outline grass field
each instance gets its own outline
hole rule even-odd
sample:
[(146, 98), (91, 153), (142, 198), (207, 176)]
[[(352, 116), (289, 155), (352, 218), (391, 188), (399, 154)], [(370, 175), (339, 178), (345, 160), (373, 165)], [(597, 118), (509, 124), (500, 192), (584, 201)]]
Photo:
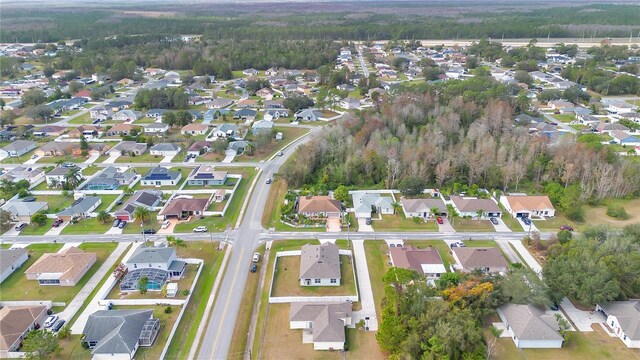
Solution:
[(218, 243), (200, 242), (189, 242), (186, 248), (177, 248), (178, 255), (183, 258), (202, 258), (204, 262), (202, 271), (182, 319), (172, 340), (165, 358), (168, 359), (182, 359), (186, 358), (191, 346), (197, 346), (197, 344), (193, 344), (198, 326), (203, 319), (203, 315), (217, 275), (221, 267), (223, 256), (223, 252), (218, 251)]
[(83, 234), (104, 234), (112, 226), (112, 222), (110, 221), (103, 224), (95, 218), (86, 218), (88, 219), (83, 219), (78, 222), (74, 224), (69, 224), (63, 229), (61, 233), (62, 235)]
[(32, 264), (44, 254), (56, 252), (63, 246), (60, 244), (33, 244), (27, 247), (31, 256), (27, 262), (19, 269), (9, 276), (0, 286), (0, 300), (50, 300), (56, 302), (64, 302), (68, 304), (75, 296), (78, 292), (91, 278), (117, 245), (116, 243), (83, 243), (78, 247), (88, 252), (96, 253), (97, 257), (96, 261), (82, 278), (77, 285), (72, 287), (50, 286), (39, 286), (37, 281), (33, 280), (27, 280), (24, 271), (29, 268)]
[(340, 286), (300, 286), (299, 275), (300, 277), (300, 256), (285, 256), (277, 258), (276, 270), (274, 280), (272, 296), (325, 296), (356, 295), (356, 288), (354, 272), (352, 266), (352, 261), (351, 257), (344, 255), (340, 255), (341, 282)]
[[(550, 231), (555, 232), (559, 231), (562, 225), (569, 225), (576, 229), (580, 228), (583, 225), (572, 221), (566, 218), (560, 211), (556, 211), (555, 217), (544, 220), (533, 220), (534, 225), (541, 231)], [(589, 223), (591, 222), (589, 218), (586, 218)]]
[(116, 159), (115, 163), (158, 163), (165, 157), (158, 155), (152, 155), (148, 152), (144, 153), (145, 154), (134, 156), (121, 156)]
[(461, 232), (493, 232), (495, 229), (489, 220), (478, 220), (461, 218), (457, 218), (453, 220), (453, 226), (456, 231)]
[(574, 114), (554, 114), (551, 116), (560, 122), (564, 123), (568, 123), (576, 119)]
[(384, 291), (384, 284), (382, 280), (383, 276), (391, 266), (388, 263), (390, 260), (386, 253), (388, 250), (387, 244), (383, 241), (366, 240), (364, 244), (371, 284), (376, 308), (376, 312), (379, 320), (382, 313), (382, 301), (385, 296)]
[(34, 223), (33, 222), (28, 224), (20, 233), (20, 235), (43, 235), (51, 229), (54, 219), (47, 218), (45, 224), (41, 226), (38, 225)]
[(436, 232), (439, 230), (435, 220), (431, 220), (425, 221), (421, 219), (417, 223), (412, 220), (414, 219), (407, 219), (403, 213), (392, 215), (382, 215), (382, 220), (373, 219), (371, 223), (372, 226), (375, 231), (421, 231)]
[[(629, 200), (623, 199), (615, 199), (607, 200), (602, 206), (592, 207), (585, 207), (585, 215), (586, 223), (590, 225), (609, 225), (615, 227), (622, 227), (631, 224), (640, 223), (640, 198), (639, 198)], [(609, 206), (622, 206), (625, 210), (629, 217), (627, 220), (619, 220), (606, 215), (607, 207)]]
[(48, 210), (44, 213), (51, 214), (56, 214), (68, 207), (73, 203), (74, 199), (72, 195), (64, 196), (60, 195), (35, 195), (36, 201), (41, 202), (48, 202)]
[(96, 212), (96, 213), (106, 209), (120, 196), (117, 194), (111, 194), (107, 195), (97, 195), (101, 197), (101, 204), (93, 211)]

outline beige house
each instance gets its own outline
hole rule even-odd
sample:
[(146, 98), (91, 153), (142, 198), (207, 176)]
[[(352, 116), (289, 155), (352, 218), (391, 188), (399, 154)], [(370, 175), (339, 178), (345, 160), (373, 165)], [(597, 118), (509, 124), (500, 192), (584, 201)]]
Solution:
[(514, 218), (530, 217), (555, 217), (555, 209), (547, 195), (539, 196), (518, 195), (504, 196), (504, 195), (500, 197), (500, 202)]
[(453, 256), (456, 262), (462, 271), (468, 273), (478, 269), (487, 273), (493, 273), (504, 272), (508, 269), (509, 264), (498, 248), (486, 247), (453, 247)]
[(342, 207), (340, 201), (333, 199), (328, 196), (300, 196), (298, 199), (297, 209), (298, 213), (310, 217), (339, 217), (342, 211)]
[(343, 350), (345, 342), (345, 326), (350, 326), (352, 321), (352, 302), (343, 302), (341, 303), (291, 303), (290, 308), (289, 323), (291, 329), (303, 329), (303, 343), (313, 343), (314, 350)]
[(20, 346), (23, 340), (30, 331), (43, 324), (47, 316), (47, 306), (5, 306), (0, 311), (0, 358), (8, 358), (8, 353), (16, 351)]
[(75, 286), (96, 261), (97, 257), (95, 253), (87, 253), (75, 247), (70, 247), (63, 251), (58, 253), (50, 253), (42, 255), (34, 264), (25, 271), (26, 276), (28, 280), (37, 280), (39, 285), (48, 286)]
[(326, 243), (319, 245), (312, 245), (308, 244), (301, 247), (300, 271), (299, 280), (301, 286), (340, 286), (341, 280), (341, 274), (339, 252), (337, 245), (330, 243)]
[(196, 136), (197, 135), (203, 135), (207, 133), (209, 127), (206, 125), (199, 123), (190, 123), (192, 124), (188, 124), (181, 128), (181, 132), (182, 136), (187, 134)]

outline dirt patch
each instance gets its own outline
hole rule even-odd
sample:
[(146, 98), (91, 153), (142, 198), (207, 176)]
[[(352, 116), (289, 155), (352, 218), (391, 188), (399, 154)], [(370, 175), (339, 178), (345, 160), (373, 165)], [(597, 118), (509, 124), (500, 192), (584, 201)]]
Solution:
[(639, 223), (640, 221), (640, 199), (635, 199), (631, 200), (612, 200), (608, 205), (617, 206), (622, 206), (625, 210), (629, 217), (627, 220), (619, 220), (606, 215), (607, 205), (603, 206), (593, 207), (587, 207), (585, 213), (585, 217), (588, 223), (594, 225), (600, 224), (609, 225), (616, 227), (622, 227), (630, 224)]

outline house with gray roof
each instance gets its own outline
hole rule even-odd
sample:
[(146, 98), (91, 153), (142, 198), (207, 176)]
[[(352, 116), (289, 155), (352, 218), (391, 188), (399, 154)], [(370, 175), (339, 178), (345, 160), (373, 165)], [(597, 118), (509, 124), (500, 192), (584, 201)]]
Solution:
[(38, 212), (45, 211), (48, 209), (48, 203), (39, 201), (25, 202), (20, 199), (14, 199), (16, 200), (11, 200), (0, 206), (0, 209), (9, 212), (11, 220), (17, 222), (22, 222), (31, 223), (31, 216)]
[(130, 185), (134, 180), (137, 175), (134, 170), (130, 169), (124, 172), (120, 172), (116, 167), (109, 166), (87, 181), (83, 189), (88, 190), (115, 190), (122, 186)]
[(234, 101), (232, 99), (224, 98), (219, 97), (219, 98), (214, 99), (208, 103), (206, 104), (207, 108), (212, 109), (220, 109), (232, 105)]
[(614, 330), (612, 332), (618, 336), (628, 348), (632, 348), (636, 349), (640, 348), (640, 300), (630, 300), (628, 301), (615, 301), (598, 304), (595, 309), (602, 313), (606, 318), (607, 326)]
[(301, 249), (300, 268), (299, 280), (301, 286), (340, 286), (341, 280), (341, 272), (339, 254), (339, 250), (336, 244), (329, 243), (325, 243), (320, 245), (313, 245), (309, 244), (303, 245)]
[(90, 217), (90, 215), (102, 202), (101, 198), (97, 196), (85, 196), (75, 201), (70, 207), (63, 210), (57, 214), (57, 217), (65, 221), (68, 221), (74, 218), (86, 218)]
[(161, 204), (162, 198), (162, 192), (154, 190), (139, 190), (132, 195), (123, 206), (121, 210), (116, 211), (114, 215), (116, 219), (127, 221), (132, 221), (134, 212), (137, 207), (144, 207), (150, 210), (153, 210)]
[(254, 135), (265, 134), (269, 134), (273, 131), (274, 123), (271, 121), (261, 120), (253, 123), (252, 128), (252, 134)]
[(254, 120), (257, 114), (257, 111), (252, 109), (243, 108), (238, 110), (234, 112), (233, 117), (234, 119), (249, 120)]
[(283, 118), (289, 117), (289, 111), (288, 109), (278, 108), (274, 108), (270, 109), (265, 109), (263, 116), (264, 120), (271, 121), (278, 119), (282, 117)]
[(176, 156), (181, 151), (181, 147), (177, 144), (173, 143), (160, 143), (153, 145), (150, 149), (150, 155), (171, 156)]
[(240, 141), (234, 141), (230, 142), (227, 148), (227, 150), (231, 150), (236, 152), (237, 155), (242, 154), (249, 145), (249, 142), (242, 140)]
[(219, 138), (232, 138), (237, 136), (239, 132), (239, 127), (234, 124), (224, 123), (220, 125), (209, 135), (212, 136)]
[(491, 199), (483, 199), (474, 197), (462, 196), (450, 196), (451, 203), (460, 217), (470, 217), (477, 218), (480, 214), (480, 218), (497, 217), (502, 217), (502, 211), (496, 202)]
[(453, 256), (457, 264), (457, 267), (466, 273), (469, 273), (478, 270), (487, 273), (494, 273), (505, 272), (509, 265), (499, 249), (494, 247), (454, 247), (452, 250)]
[(192, 171), (187, 179), (187, 185), (197, 185), (204, 186), (209, 185), (216, 186), (220, 186), (225, 184), (228, 176), (228, 172), (224, 171), (216, 171), (214, 166), (206, 165), (200, 165)]
[(153, 291), (160, 291), (165, 284), (170, 280), (177, 280), (183, 277), (186, 266), (186, 262), (177, 258), (176, 251), (174, 247), (158, 246), (142, 246), (137, 248), (129, 259), (125, 264), (128, 271), (120, 284), (121, 291), (131, 291), (138, 290), (139, 279), (146, 275), (148, 282), (147, 289)]
[(142, 115), (141, 112), (126, 109), (124, 110), (119, 111), (113, 115), (113, 119), (115, 120), (122, 121), (134, 121), (140, 119)]
[(153, 318), (153, 309), (137, 309), (135, 310), (100, 310), (90, 315), (83, 330), (83, 341), (92, 351), (93, 359), (111, 358), (124, 359), (133, 359), (139, 346), (148, 347), (153, 345), (160, 329), (160, 320)]
[(293, 302), (290, 306), (289, 321), (290, 329), (303, 329), (303, 343), (312, 342), (315, 350), (344, 350), (345, 340), (345, 326), (350, 326), (352, 321), (352, 302), (330, 303), (297, 303)]
[(558, 322), (553, 314), (548, 314), (537, 308), (532, 305), (514, 304), (505, 304), (497, 309), (497, 312), (505, 326), (507, 333), (510, 335), (518, 349), (531, 348), (561, 348), (564, 340), (563, 336), (560, 334)]
[(8, 157), (18, 157), (23, 155), (33, 150), (37, 147), (37, 143), (33, 141), (23, 140), (17, 140), (7, 145), (0, 151), (1, 154), (3, 150)]
[(294, 114), (294, 118), (298, 121), (318, 121), (322, 117), (322, 113), (320, 111), (313, 109), (304, 109), (300, 110)]
[(431, 218), (434, 216), (447, 215), (447, 207), (442, 199), (438, 197), (430, 198), (409, 199), (402, 197), (400, 201), (404, 214), (406, 218), (412, 218), (417, 217), (425, 219)]
[(106, 153), (110, 156), (116, 156), (125, 155), (129, 156), (134, 155), (136, 156), (141, 155), (147, 150), (147, 143), (137, 143), (134, 141), (121, 141)]
[(174, 171), (164, 167), (157, 166), (151, 169), (150, 169), (148, 173), (143, 176), (140, 181), (143, 186), (172, 186), (177, 185), (180, 181), (183, 174), (179, 171)]
[(391, 196), (384, 196), (381, 194), (376, 192), (358, 191), (353, 191), (349, 193), (352, 195), (354, 210), (357, 218), (371, 218), (372, 211), (381, 215), (388, 214), (394, 214), (393, 200)]
[(27, 180), (31, 184), (37, 183), (39, 181), (44, 177), (44, 168), (35, 168), (24, 166), (19, 166), (4, 173), (0, 176), (0, 180), (5, 179), (11, 182), (17, 182), (21, 180)]
[(144, 127), (144, 132), (147, 133), (157, 134), (162, 133), (166, 133), (169, 129), (169, 128), (168, 124), (155, 122), (155, 123), (148, 124), (148, 125)]
[(14, 248), (12, 249), (0, 249), (0, 283), (2, 282), (23, 264), (27, 261), (29, 256), (27, 250), (24, 248)]

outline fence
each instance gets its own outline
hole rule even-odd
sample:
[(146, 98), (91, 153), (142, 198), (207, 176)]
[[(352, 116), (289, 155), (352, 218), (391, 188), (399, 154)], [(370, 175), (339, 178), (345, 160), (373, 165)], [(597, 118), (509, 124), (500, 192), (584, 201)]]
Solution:
[(65, 307), (67, 303), (63, 302), (55, 302), (43, 300), (43, 301), (34, 300), (30, 301), (1, 301), (0, 304), (1, 307), (8, 306), (46, 306), (47, 308), (56, 307)]
[(98, 303), (101, 306), (108, 306), (110, 302), (113, 305), (129, 306), (146, 305), (152, 306), (159, 305), (163, 306), (168, 305), (181, 306), (186, 304), (186, 299), (167, 299), (160, 298), (156, 299), (113, 299), (99, 300)]

